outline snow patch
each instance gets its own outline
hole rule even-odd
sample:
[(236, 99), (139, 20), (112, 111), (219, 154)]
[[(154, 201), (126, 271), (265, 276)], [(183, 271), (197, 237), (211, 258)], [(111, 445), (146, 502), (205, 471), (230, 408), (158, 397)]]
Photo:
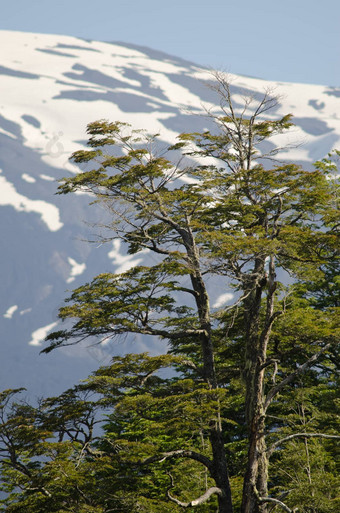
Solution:
[(37, 180), (33, 177), (25, 173), (22, 174), (22, 179), (29, 183), (35, 183), (36, 181)]
[[(115, 271), (115, 273), (120, 274), (125, 272), (141, 263), (143, 259), (141, 258), (136, 258), (136, 255), (122, 255), (121, 252), (122, 243), (119, 239), (113, 240), (113, 248), (108, 254), (109, 258), (112, 259), (112, 264), (118, 266)], [(143, 250), (137, 254), (145, 254), (149, 252), (149, 250)]]
[(0, 133), (1, 133), (15, 140), (18, 138), (10, 132), (2, 128), (0, 128)]
[(40, 346), (46, 337), (49, 332), (59, 323), (55, 322), (40, 328), (31, 333), (32, 340), (27, 344), (34, 346)]
[(28, 308), (20, 311), (20, 315), (23, 315), (32, 311), (32, 308)]
[(232, 300), (234, 296), (232, 293), (225, 293), (218, 296), (218, 297), (212, 306), (214, 307), (212, 308), (219, 308), (226, 304), (228, 302)]
[(16, 305), (14, 305), (10, 307), (3, 316), (5, 318), (11, 319), (14, 313), (18, 308), (18, 306)]
[(46, 181), (55, 181), (55, 178), (44, 174), (40, 174), (40, 176), (39, 174), (40, 178)]
[(78, 264), (75, 260), (70, 257), (68, 257), (68, 261), (71, 266), (71, 270), (69, 278), (66, 280), (68, 284), (74, 281), (76, 276), (80, 275), (84, 272), (86, 268), (86, 264), (84, 263), (82, 264)]
[(57, 231), (64, 225), (60, 221), (60, 216), (58, 208), (56, 206), (41, 200), (32, 200), (18, 193), (12, 183), (8, 182), (4, 176), (0, 176), (0, 206), (11, 206), (20, 212), (34, 212), (40, 214), (43, 221), (51, 231)]

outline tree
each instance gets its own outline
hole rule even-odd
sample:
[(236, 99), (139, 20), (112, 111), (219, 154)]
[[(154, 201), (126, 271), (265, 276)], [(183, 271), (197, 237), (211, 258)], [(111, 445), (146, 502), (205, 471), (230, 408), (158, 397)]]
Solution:
[[(234, 504), (244, 513), (267, 513), (277, 506), (286, 511), (292, 511), (287, 489), (275, 498), (267, 486), (278, 489), (289, 481), (269, 474), (269, 456), (283, 453), (286, 443), (317, 437), (332, 440), (336, 438), (333, 430), (322, 423), (323, 432), (292, 431), (287, 419), (294, 390), (314, 386), (324, 379), (327, 387), (334, 385), (335, 346), (339, 333), (335, 306), (323, 303), (322, 308), (312, 297), (328, 272), (335, 273), (338, 237), (338, 203), (334, 182), (328, 178), (334, 164), (320, 163), (310, 172), (295, 165), (276, 161), (277, 149), (262, 153), (263, 142), (287, 130), (292, 124), (290, 115), (277, 120), (268, 119), (268, 111), (276, 106), (276, 100), (269, 91), (260, 98), (245, 98), (241, 110), (234, 105), (231, 85), (218, 73), (214, 87), (220, 98), (220, 111), (206, 113), (216, 128), (203, 133), (181, 134), (178, 143), (164, 150), (159, 147), (157, 138), (123, 124), (98, 121), (88, 125), (90, 150), (73, 153), (76, 163), (93, 163), (93, 169), (64, 179), (59, 188), (60, 195), (84, 189), (109, 211), (111, 218), (104, 241), (117, 237), (124, 241), (132, 254), (147, 250), (154, 254), (154, 265), (136, 267), (119, 275), (104, 273), (74, 291), (59, 314), (61, 320), (74, 319), (72, 327), (49, 335), (46, 353), (59, 346), (76, 343), (89, 337), (101, 341), (130, 332), (168, 340), (169, 354), (153, 359), (144, 355), (114, 360), (113, 366), (98, 371), (88, 384), (89, 389), (103, 395), (103, 401), (113, 409), (101, 450), (117, 439), (120, 468), (141, 484), (139, 495), (147, 499), (149, 511), (167, 511), (163, 498), (177, 508), (204, 508), (216, 502), (218, 513), (232, 513)], [(236, 299), (232, 306), (213, 309), (210, 304), (210, 285), (214, 280), (235, 291)], [(199, 496), (191, 499), (186, 488), (188, 477), (200, 474), (205, 475), (205, 488), (201, 494), (197, 485), (191, 487)], [(153, 375), (166, 364), (176, 371), (175, 377), (163, 380)], [(288, 275), (296, 282), (290, 287), (284, 285)]]
[[(37, 407), (33, 407), (24, 402), (16, 401), (16, 393), (24, 391), (21, 389), (3, 391), (0, 397), (0, 410), (1, 422), (0, 431), (1, 481), (1, 490), (6, 495), (0, 502), (1, 510), (9, 513), (30, 512), (42, 513), (75, 511), (79, 513), (101, 513), (104, 509), (97, 507), (100, 503), (96, 498), (98, 490), (94, 477), (97, 461), (83, 456), (90, 453), (90, 444), (94, 439), (93, 428), (96, 423), (95, 414), (99, 407), (85, 398), (88, 394), (82, 394), (74, 390), (67, 391), (58, 398), (44, 399)], [(101, 465), (106, 462), (102, 458)]]

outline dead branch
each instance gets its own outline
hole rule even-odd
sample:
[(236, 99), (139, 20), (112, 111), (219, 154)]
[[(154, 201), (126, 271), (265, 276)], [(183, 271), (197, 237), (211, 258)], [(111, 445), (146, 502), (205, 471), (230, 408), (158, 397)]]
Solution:
[(298, 510), (294, 509), (296, 510), (291, 510), (288, 506), (281, 501), (277, 499), (268, 497), (263, 498), (259, 497), (258, 499), (260, 503), (265, 503), (269, 502), (279, 506), (285, 511), (288, 513), (295, 513), (293, 512)]
[(177, 458), (181, 457), (191, 459), (196, 461), (202, 464), (206, 467), (211, 471), (212, 467), (212, 462), (210, 459), (203, 455), (194, 451), (188, 450), (176, 450), (168, 452), (163, 453), (148, 458), (141, 463), (145, 465), (156, 462), (161, 462), (173, 458)]
[(220, 488), (216, 487), (212, 487), (208, 489), (205, 493), (196, 499), (193, 500), (189, 502), (183, 502), (170, 495), (169, 491), (174, 485), (172, 476), (169, 472), (168, 474), (170, 478), (171, 482), (171, 484), (169, 488), (168, 488), (166, 492), (167, 498), (179, 506), (183, 508), (187, 508), (201, 505), (205, 502), (214, 494), (222, 495), (222, 491)]
[(290, 435), (279, 440), (275, 442), (267, 449), (267, 454), (269, 458), (273, 453), (277, 447), (278, 447), (282, 444), (295, 438), (317, 438), (336, 439), (340, 439), (340, 436), (336, 435), (329, 435), (322, 433), (297, 433)]
[(285, 511), (288, 513), (296, 513), (294, 512), (298, 510), (296, 509), (292, 510), (285, 504), (281, 501), (281, 500), (270, 497), (260, 497), (258, 490), (254, 486), (254, 491), (256, 496), (259, 503), (272, 503), (279, 506)]
[(268, 359), (265, 363), (260, 366), (260, 370), (262, 370), (273, 364), (276, 365), (280, 361), (277, 359)]
[(315, 354), (293, 372), (285, 378), (277, 385), (270, 390), (267, 396), (264, 406), (264, 411), (266, 411), (269, 406), (274, 398), (285, 386), (293, 381), (298, 375), (302, 374), (316, 362), (320, 356), (332, 346), (332, 343), (330, 342), (323, 347), (319, 352)]

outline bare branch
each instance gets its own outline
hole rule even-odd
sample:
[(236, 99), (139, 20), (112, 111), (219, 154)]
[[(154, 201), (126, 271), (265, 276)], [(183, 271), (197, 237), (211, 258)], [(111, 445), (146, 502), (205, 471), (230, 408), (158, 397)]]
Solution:
[(284, 443), (295, 438), (317, 438), (336, 439), (340, 439), (340, 436), (336, 435), (330, 435), (322, 433), (296, 433), (291, 435), (290, 435), (279, 440), (275, 442), (267, 449), (267, 454), (269, 458), (272, 455), (276, 448), (277, 448)]
[(320, 356), (332, 346), (332, 343), (330, 342), (323, 347), (320, 351), (307, 360), (304, 364), (300, 366), (293, 372), (285, 378), (277, 385), (270, 390), (267, 396), (264, 406), (264, 411), (266, 411), (269, 406), (274, 398), (285, 386), (293, 381), (298, 375), (302, 374), (316, 362)]
[(212, 462), (210, 459), (203, 455), (194, 451), (188, 450), (176, 450), (168, 452), (163, 453), (148, 458), (141, 463), (145, 465), (159, 461), (160, 462), (173, 458), (177, 458), (181, 457), (191, 459), (196, 461), (202, 464), (206, 467), (211, 471), (212, 467)]
[(281, 507), (282, 509), (288, 513), (294, 513), (295, 510), (291, 510), (288, 506), (281, 501), (277, 499), (268, 497), (262, 498), (263, 497), (259, 497), (258, 499), (260, 503), (266, 503), (268, 502), (273, 503)]
[(167, 491), (167, 497), (178, 505), (184, 508), (186, 508), (200, 505), (207, 501), (211, 496), (211, 495), (215, 494), (222, 495), (222, 491), (220, 488), (216, 487), (210, 487), (204, 494), (198, 498), (187, 503), (182, 502), (175, 498), (170, 495), (169, 491)]
[(217, 487), (212, 487), (208, 489), (205, 493), (196, 499), (193, 500), (189, 502), (183, 502), (170, 495), (169, 491), (174, 485), (172, 476), (169, 472), (168, 474), (171, 480), (171, 484), (166, 493), (169, 500), (170, 500), (179, 506), (183, 508), (187, 508), (201, 505), (205, 502), (214, 494), (222, 495), (222, 493), (223, 493), (221, 489)]
[[(61, 347), (73, 346), (93, 336), (102, 336), (99, 342), (90, 345), (93, 346), (100, 345), (105, 341), (115, 337), (129, 333), (134, 333), (138, 334), (156, 336), (171, 340), (178, 340), (182, 338), (197, 336), (206, 335), (207, 331), (203, 329), (189, 329), (178, 332), (174, 332), (158, 329), (154, 329), (150, 326), (142, 327), (135, 326), (130, 328), (121, 327), (114, 329), (111, 327), (96, 333), (83, 334), (75, 329), (75, 330), (70, 331), (66, 338), (57, 342), (51, 342), (50, 346), (42, 350), (40, 353), (47, 353), (56, 347), (63, 346)], [(70, 341), (68, 339), (76, 339)], [(49, 341), (48, 337), (46, 340)]]
[(285, 511), (288, 513), (295, 513), (296, 509), (292, 510), (285, 504), (280, 500), (275, 498), (269, 497), (260, 497), (259, 493), (256, 487), (254, 487), (254, 492), (258, 502), (263, 503), (272, 503), (279, 506)]
[(36, 491), (40, 492), (44, 495), (50, 498), (52, 497), (52, 495), (46, 488), (42, 487), (27, 487), (26, 490), (31, 491)]
[(273, 364), (276, 366), (279, 361), (278, 359), (270, 359), (265, 362), (265, 363), (261, 365), (259, 370), (262, 370)]
[(178, 332), (169, 332), (164, 330), (160, 330), (151, 328), (146, 328), (144, 329), (137, 330), (133, 332), (143, 334), (152, 335), (170, 339), (175, 340), (183, 338), (190, 336), (198, 336), (207, 334), (206, 330), (202, 329), (189, 329)]

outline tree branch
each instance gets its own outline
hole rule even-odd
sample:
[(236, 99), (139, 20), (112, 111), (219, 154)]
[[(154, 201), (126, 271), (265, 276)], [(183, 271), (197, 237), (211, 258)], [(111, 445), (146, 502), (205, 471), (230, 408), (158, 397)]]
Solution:
[(261, 365), (259, 370), (262, 370), (273, 364), (274, 364), (274, 365), (278, 363), (280, 361), (277, 359), (268, 359), (265, 363)]
[(39, 487), (27, 487), (26, 490), (31, 491), (37, 491), (41, 492), (47, 497), (51, 498), (52, 496), (52, 495), (46, 488), (38, 486)]
[(332, 346), (332, 343), (330, 342), (323, 347), (319, 352), (315, 354), (310, 358), (302, 365), (298, 367), (295, 371), (282, 380), (279, 384), (272, 388), (268, 393), (264, 406), (264, 411), (266, 411), (273, 399), (286, 385), (290, 383), (299, 375), (303, 373), (317, 361), (320, 356)]
[(189, 502), (183, 502), (170, 495), (169, 491), (174, 485), (172, 476), (169, 472), (168, 474), (170, 478), (171, 482), (171, 484), (169, 488), (168, 488), (166, 492), (167, 498), (179, 506), (183, 508), (187, 508), (197, 506), (202, 504), (205, 502), (214, 494), (222, 495), (222, 493), (223, 493), (221, 489), (217, 487), (212, 487), (208, 489), (205, 493), (196, 499), (193, 500)]
[(340, 436), (336, 435), (329, 435), (321, 433), (296, 433), (291, 435), (290, 435), (279, 440), (273, 443), (267, 450), (268, 459), (271, 455), (272, 455), (276, 448), (280, 446), (282, 444), (292, 439), (297, 438), (311, 438), (315, 437), (331, 439), (340, 439)]
[(260, 497), (259, 493), (256, 487), (254, 487), (254, 492), (259, 503), (265, 503), (269, 502), (279, 506), (285, 511), (288, 513), (293, 513), (297, 510), (292, 510), (285, 504), (281, 501), (281, 500), (269, 497)]
[(170, 495), (169, 491), (167, 491), (167, 497), (178, 505), (184, 508), (186, 508), (200, 505), (207, 501), (211, 496), (211, 495), (215, 494), (222, 495), (222, 491), (220, 488), (216, 487), (210, 487), (204, 494), (198, 498), (187, 503), (182, 502), (175, 498)]
[(212, 462), (210, 459), (203, 455), (194, 451), (188, 450), (176, 450), (168, 452), (163, 453), (148, 458), (141, 463), (145, 465), (159, 461), (165, 461), (166, 459), (182, 457), (191, 459), (196, 461), (202, 464), (206, 467), (211, 471), (212, 467)]
[(263, 497), (258, 497), (258, 499), (260, 503), (264, 503), (269, 502), (279, 506), (285, 511), (288, 513), (294, 513), (294, 510), (292, 510), (285, 504), (281, 501), (277, 499), (268, 497), (262, 498)]
[(189, 329), (177, 332), (169, 332), (165, 330), (154, 329), (147, 327), (147, 328), (134, 331), (137, 333), (150, 335), (159, 336), (173, 340), (178, 340), (176, 339), (184, 338), (190, 336), (195, 336), (206, 335), (206, 330), (202, 329)]

